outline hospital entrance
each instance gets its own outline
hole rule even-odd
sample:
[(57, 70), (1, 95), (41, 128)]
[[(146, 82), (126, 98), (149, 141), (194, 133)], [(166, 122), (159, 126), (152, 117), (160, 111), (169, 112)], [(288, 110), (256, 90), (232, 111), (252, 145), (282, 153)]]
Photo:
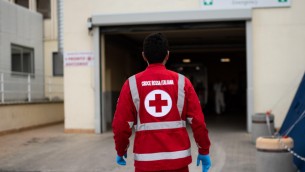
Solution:
[(124, 81), (130, 76), (145, 69), (147, 65), (144, 61), (141, 55), (143, 39), (152, 32), (162, 32), (167, 38), (169, 42), (170, 52), (170, 58), (166, 65), (168, 69), (175, 71), (184, 75), (192, 82), (201, 104), (207, 123), (220, 123), (221, 124), (230, 121), (231, 125), (247, 130), (247, 111), (246, 94), (247, 88), (246, 47), (246, 25), (245, 21), (235, 21), (233, 22), (215, 22), (193, 23), (166, 24), (158, 25), (123, 26), (105, 27), (101, 28), (101, 34), (104, 40), (102, 43), (102, 55), (105, 54), (105, 80), (106, 90), (104, 94), (105, 100), (105, 110), (106, 114), (107, 128), (110, 129), (117, 99)]

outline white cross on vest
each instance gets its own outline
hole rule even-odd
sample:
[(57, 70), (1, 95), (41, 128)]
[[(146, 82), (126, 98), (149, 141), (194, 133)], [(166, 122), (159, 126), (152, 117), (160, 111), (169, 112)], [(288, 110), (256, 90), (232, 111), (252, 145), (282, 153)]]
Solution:
[(172, 107), (172, 100), (169, 94), (166, 92), (162, 90), (153, 90), (146, 96), (144, 102), (145, 108), (149, 114), (155, 117), (162, 117), (168, 114)]

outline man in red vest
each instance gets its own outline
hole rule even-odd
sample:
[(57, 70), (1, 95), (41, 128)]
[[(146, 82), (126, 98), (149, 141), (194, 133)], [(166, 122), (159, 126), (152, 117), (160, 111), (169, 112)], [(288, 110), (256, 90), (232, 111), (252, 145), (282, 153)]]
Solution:
[(120, 165), (127, 165), (123, 157), (127, 158), (127, 151), (129, 144), (129, 138), (132, 133), (132, 127), (135, 127), (134, 153), (135, 167), (135, 172), (155, 172), (159, 171), (166, 172), (189, 172), (188, 165), (192, 162), (190, 146), (190, 142), (186, 127), (186, 120), (190, 123), (198, 149), (197, 166), (202, 162), (202, 172), (207, 172), (211, 165), (209, 153), (210, 142), (207, 130), (199, 100), (191, 83), (187, 78), (180, 74), (166, 69), (165, 64), (169, 58), (168, 43), (167, 39), (160, 33), (155, 33), (146, 37), (143, 44), (143, 50), (142, 54), (144, 59), (148, 64), (146, 70), (130, 77), (123, 85), (118, 101), (112, 125), (114, 134), (115, 146), (117, 153), (116, 162)]

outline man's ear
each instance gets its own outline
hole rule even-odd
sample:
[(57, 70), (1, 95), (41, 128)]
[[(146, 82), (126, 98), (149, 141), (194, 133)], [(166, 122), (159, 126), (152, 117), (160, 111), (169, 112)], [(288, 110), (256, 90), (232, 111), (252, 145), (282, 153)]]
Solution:
[(148, 63), (148, 61), (146, 57), (145, 56), (144, 52), (142, 52), (142, 56), (144, 60), (144, 61)]
[(164, 59), (163, 64), (165, 65), (169, 58), (169, 51), (167, 51), (167, 54)]
[(169, 58), (170, 51), (167, 51), (167, 54), (165, 58), (166, 58), (167, 61)]

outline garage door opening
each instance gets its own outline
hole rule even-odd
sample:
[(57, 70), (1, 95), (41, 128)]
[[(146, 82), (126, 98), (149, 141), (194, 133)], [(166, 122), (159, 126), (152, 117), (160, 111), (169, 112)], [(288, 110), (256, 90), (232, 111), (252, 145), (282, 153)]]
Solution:
[[(168, 69), (181, 73), (188, 77), (192, 82), (201, 102), (207, 121), (221, 121), (225, 120), (236, 121), (233, 125), (237, 124), (246, 130), (247, 122), (246, 94), (247, 82), (246, 47), (246, 25), (245, 21), (236, 21), (234, 22), (222, 22), (174, 24), (108, 27), (101, 28), (101, 32), (104, 36), (105, 40), (105, 82), (106, 88), (105, 95), (105, 112), (107, 124), (107, 128), (110, 128), (118, 96), (121, 88), (125, 80), (130, 76), (145, 69), (147, 65), (141, 57), (142, 43), (145, 37), (152, 32), (163, 32), (169, 41), (170, 47), (170, 59), (166, 65)], [(221, 108), (223, 111), (218, 115), (216, 108), (216, 96), (215, 92), (216, 84), (221, 82), (223, 86), (221, 88), (224, 95), (224, 101), (225, 107)]]

